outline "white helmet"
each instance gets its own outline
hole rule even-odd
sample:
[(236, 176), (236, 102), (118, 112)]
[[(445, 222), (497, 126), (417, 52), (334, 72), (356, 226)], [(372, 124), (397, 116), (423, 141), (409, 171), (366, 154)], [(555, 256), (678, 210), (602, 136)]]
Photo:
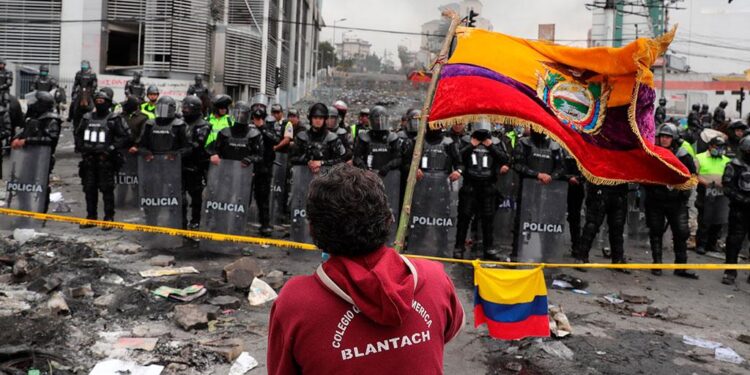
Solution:
[(334, 107), (340, 111), (347, 111), (348, 109), (348, 108), (347, 104), (343, 101), (341, 100), (337, 100), (333, 105)]

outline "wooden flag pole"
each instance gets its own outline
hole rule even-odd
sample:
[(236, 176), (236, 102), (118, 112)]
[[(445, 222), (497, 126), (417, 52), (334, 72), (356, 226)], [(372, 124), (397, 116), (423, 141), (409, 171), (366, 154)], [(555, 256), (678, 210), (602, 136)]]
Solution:
[(436, 88), (441, 72), (442, 68), (446, 61), (451, 43), (456, 30), (459, 25), (461, 20), (455, 12), (449, 10), (442, 13), (443, 16), (451, 18), (451, 24), (443, 42), (442, 46), (432, 70), (432, 77), (430, 85), (428, 89), (420, 120), (410, 167), (397, 231), (394, 246), (397, 252), (401, 252), (403, 249), (411, 214), (411, 208), (414, 189), (416, 182), (416, 175), (423, 148), (423, 144), (426, 131), (427, 123)]

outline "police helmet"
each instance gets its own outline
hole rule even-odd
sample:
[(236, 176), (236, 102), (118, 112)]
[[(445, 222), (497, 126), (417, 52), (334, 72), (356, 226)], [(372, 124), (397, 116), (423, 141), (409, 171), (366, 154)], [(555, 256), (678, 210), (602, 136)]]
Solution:
[(748, 127), (748, 125), (741, 121), (735, 121), (728, 126), (728, 129), (732, 130), (737, 129), (747, 129)]
[(99, 90), (104, 92), (113, 100), (114, 98), (114, 92), (112, 88), (108, 87), (103, 87)]
[(250, 123), (251, 117), (255, 117), (255, 111), (256, 105), (251, 106), (245, 101), (239, 101), (235, 103), (233, 108), (232, 115), (234, 118), (235, 123), (242, 125), (246, 125)]
[(333, 105), (335, 108), (341, 112), (342, 112), (341, 115), (345, 115), (348, 110), (348, 106), (347, 105), (344, 101), (340, 100), (337, 100)]
[(54, 98), (49, 92), (45, 91), (33, 91), (25, 95), (28, 111), (29, 112), (35, 114), (39, 114), (47, 112), (52, 110), (54, 106), (55, 102)]
[(89, 61), (87, 60), (82, 60), (81, 63), (81, 69), (86, 70), (90, 69), (91, 67), (91, 65)]
[(314, 117), (324, 118), (324, 119), (328, 117), (328, 109), (326, 105), (322, 103), (317, 103), (315, 104), (309, 108), (308, 115), (308, 119), (311, 123)]
[(692, 104), (691, 109), (696, 112), (700, 110), (700, 104)]
[(679, 132), (676, 126), (672, 124), (668, 123), (662, 125), (657, 134), (657, 137), (666, 136), (672, 137), (674, 141), (679, 138)]
[(275, 104), (271, 105), (271, 113), (280, 112), (278, 113), (283, 112), (283, 107), (278, 103), (273, 103)]
[(660, 98), (659, 101), (659, 105), (664, 106), (667, 104), (667, 99), (665, 98)]
[(722, 100), (719, 105), (722, 109), (723, 108), (727, 107), (728, 103), (726, 100)]
[(98, 90), (94, 95), (94, 102), (98, 99), (103, 99), (111, 104), (113, 99), (112, 97), (107, 91), (103, 90)]
[(227, 110), (232, 103), (232, 98), (225, 94), (219, 94), (214, 97), (212, 101), (212, 105), (214, 109), (218, 109), (222, 108)]
[(328, 113), (327, 118), (329, 119), (334, 118), (338, 119), (339, 115), (339, 112), (337, 108), (333, 106), (329, 106), (328, 109)]
[(421, 115), (421, 110), (415, 109), (411, 109), (413, 110), (408, 111), (406, 115), (407, 118), (406, 131), (410, 133), (415, 133), (418, 131), (419, 123)]
[(183, 116), (187, 118), (193, 116), (202, 114), (202, 103), (200, 99), (195, 96), (191, 95), (185, 97), (182, 102), (182, 108)]
[(156, 118), (171, 119), (175, 118), (176, 114), (176, 101), (172, 97), (168, 96), (161, 96), (157, 101), (155, 107), (155, 112)]
[(159, 90), (157, 86), (153, 85), (149, 85), (146, 91), (147, 96), (148, 95), (155, 94), (159, 95)]
[(39, 72), (40, 70), (40, 74), (44, 72), (45, 73), (49, 73), (49, 66), (45, 64), (41, 65), (40, 64)]
[(133, 74), (133, 79), (137, 79), (136, 80), (140, 79), (142, 75), (141, 72), (137, 71), (134, 71)]
[(368, 116), (369, 118), (370, 113), (370, 109), (368, 108), (362, 108), (359, 113), (360, 116)]
[(389, 129), (388, 119), (388, 115), (385, 107), (377, 105), (371, 108), (369, 117), (372, 130), (379, 131), (384, 131)]
[(716, 136), (709, 141), (708, 145), (711, 146), (724, 147), (726, 144), (726, 142), (723, 137), (720, 136)]
[(287, 117), (299, 117), (299, 112), (298, 110), (294, 108), (290, 108), (287, 113)]

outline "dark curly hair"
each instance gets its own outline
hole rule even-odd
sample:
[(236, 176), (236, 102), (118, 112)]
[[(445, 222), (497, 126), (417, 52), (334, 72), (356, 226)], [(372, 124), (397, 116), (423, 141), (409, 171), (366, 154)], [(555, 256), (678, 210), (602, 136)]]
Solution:
[(393, 218), (382, 181), (376, 174), (345, 164), (339, 164), (313, 180), (309, 188), (306, 211), (315, 245), (324, 251), (334, 255), (347, 256), (360, 256), (373, 252), (382, 246), (388, 239)]

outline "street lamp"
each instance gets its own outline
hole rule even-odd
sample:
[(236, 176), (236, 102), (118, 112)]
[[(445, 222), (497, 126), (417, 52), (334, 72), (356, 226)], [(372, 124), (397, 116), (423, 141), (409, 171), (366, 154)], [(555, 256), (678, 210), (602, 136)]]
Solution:
[[(333, 23), (333, 40), (334, 50), (336, 47), (336, 23), (339, 22), (345, 21), (348, 19), (346, 18), (340, 18), (342, 19), (334, 20)], [(343, 58), (343, 40), (342, 42), (342, 60)]]

